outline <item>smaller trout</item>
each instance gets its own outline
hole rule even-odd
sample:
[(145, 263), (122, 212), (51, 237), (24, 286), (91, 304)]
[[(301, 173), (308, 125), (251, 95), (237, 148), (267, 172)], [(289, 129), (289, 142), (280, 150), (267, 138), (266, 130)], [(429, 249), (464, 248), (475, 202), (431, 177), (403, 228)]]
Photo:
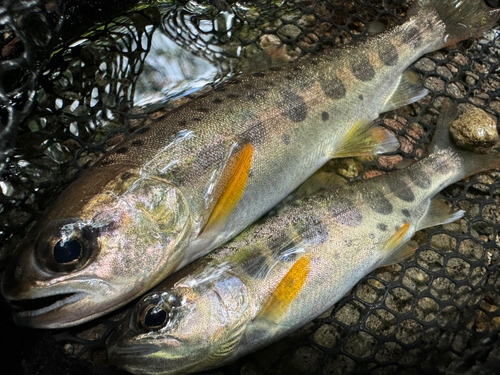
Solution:
[(164, 285), (142, 298), (109, 339), (108, 351), (111, 362), (135, 374), (184, 374), (218, 367), (281, 338), (318, 316), (336, 302), (364, 276), (377, 268), (398, 262), (414, 253), (416, 246), (409, 240), (417, 230), (455, 221), (464, 215), (464, 211), (453, 211), (440, 199), (434, 197), (439, 191), (471, 174), (500, 166), (500, 154), (480, 155), (458, 149), (451, 143), (449, 135), (450, 111), (449, 107), (438, 126), (428, 157), (406, 169), (357, 183), (320, 192), (315, 195), (285, 206), (276, 214), (249, 228), (229, 244), (197, 262), (197, 269), (186, 277), (175, 276), (167, 280)]

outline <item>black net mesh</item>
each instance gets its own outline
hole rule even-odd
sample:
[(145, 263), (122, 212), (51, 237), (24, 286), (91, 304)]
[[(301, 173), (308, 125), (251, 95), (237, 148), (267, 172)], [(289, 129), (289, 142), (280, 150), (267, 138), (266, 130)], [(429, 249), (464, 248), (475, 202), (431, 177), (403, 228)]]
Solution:
[[(149, 5), (144, 2), (125, 2), (133, 9), (118, 16), (116, 2), (108, 2), (107, 13), (94, 13), (101, 2), (91, 1), (64, 7), (57, 1), (5, 1), (0, 10), (2, 32), (0, 66), (0, 92), (2, 123), (2, 155), (11, 150), (0, 183), (0, 270), (4, 269), (13, 249), (39, 215), (80, 172), (145, 121), (152, 121), (195, 94), (193, 88), (220, 81), (242, 70), (249, 71), (271, 67), (275, 62), (258, 60), (263, 49), (275, 44), (282, 53), (281, 59), (290, 60), (359, 39), (404, 21), (410, 0), (316, 0), (236, 2), (235, 1), (165, 1)], [(400, 264), (380, 269), (368, 276), (331, 309), (284, 340), (210, 374), (354, 374), (427, 373), (456, 374), (497, 373), (500, 363), (500, 268), (500, 172), (483, 173), (447, 188), (443, 193), (453, 206), (466, 210), (466, 216), (460, 221), (417, 233), (416, 239), (421, 245), (414, 257)], [(431, 93), (420, 102), (384, 115), (379, 121), (397, 134), (402, 146), (396, 153), (378, 158), (348, 159), (331, 162), (328, 167), (351, 179), (367, 178), (391, 169), (403, 159), (422, 157), (439, 115), (435, 104), (448, 96), (461, 112), (474, 105), (496, 116), (500, 116), (500, 26), (476, 41), (465, 41), (420, 59), (414, 67)], [(13, 325), (6, 301), (0, 301), (3, 356), (18, 369), (13, 373), (38, 374), (115, 374), (122, 373), (107, 362), (104, 341), (128, 307), (80, 327), (59, 331), (30, 330)], [(27, 37), (33, 19), (46, 31), (38, 40)], [(60, 47), (52, 49), (66, 11)], [(117, 15), (112, 20), (96, 24), (110, 14)], [(88, 20), (95, 21), (89, 30)]]

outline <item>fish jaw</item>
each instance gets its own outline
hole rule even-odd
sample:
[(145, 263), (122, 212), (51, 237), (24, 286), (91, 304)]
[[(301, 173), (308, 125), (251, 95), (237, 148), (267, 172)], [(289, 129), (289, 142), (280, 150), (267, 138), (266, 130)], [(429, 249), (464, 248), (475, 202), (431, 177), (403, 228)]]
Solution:
[[(99, 206), (92, 213), (91, 217), (56, 220), (28, 235), (28, 239), (19, 245), (6, 271), (1, 292), (13, 306), (14, 320), (20, 324), (37, 328), (62, 328), (80, 324), (120, 307), (154, 286), (176, 267), (183, 257), (186, 240), (191, 232), (190, 212), (183, 195), (175, 188), (166, 184), (159, 187), (154, 184), (153, 189), (162, 199), (151, 193), (151, 181), (143, 181), (133, 190)], [(79, 253), (78, 259), (65, 263), (64, 257), (71, 256), (75, 246)], [(156, 202), (153, 207), (148, 207), (147, 201)], [(56, 253), (56, 248), (63, 253), (62, 264), (60, 254)]]

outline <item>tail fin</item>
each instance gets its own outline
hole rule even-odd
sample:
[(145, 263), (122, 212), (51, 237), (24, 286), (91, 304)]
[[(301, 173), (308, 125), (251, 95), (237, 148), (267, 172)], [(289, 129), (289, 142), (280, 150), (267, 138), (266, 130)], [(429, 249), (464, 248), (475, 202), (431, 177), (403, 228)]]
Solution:
[(436, 154), (445, 150), (450, 150), (456, 154), (461, 160), (461, 174), (456, 179), (457, 181), (469, 176), (483, 171), (500, 168), (500, 152), (496, 151), (488, 154), (479, 154), (459, 148), (451, 138), (450, 130), (450, 126), (455, 117), (450, 99), (445, 99), (441, 107), (441, 114), (437, 125), (435, 134), (429, 148), (430, 154)]
[(494, 9), (489, 7), (485, 4), (485, 0), (415, 0), (408, 13), (409, 16), (414, 16), (423, 10), (436, 12), (444, 23), (446, 28), (445, 45), (453, 44), (459, 41), (479, 36), (481, 36), (483, 31), (494, 25), (500, 17), (500, 9)]

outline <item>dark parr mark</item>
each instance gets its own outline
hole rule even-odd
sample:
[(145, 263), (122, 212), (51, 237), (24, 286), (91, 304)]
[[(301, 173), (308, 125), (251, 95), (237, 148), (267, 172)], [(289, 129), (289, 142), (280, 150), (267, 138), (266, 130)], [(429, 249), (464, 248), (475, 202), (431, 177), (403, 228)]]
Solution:
[(325, 73), (319, 80), (320, 85), (323, 91), (326, 96), (332, 99), (336, 99), (336, 100), (344, 98), (346, 94), (346, 89), (343, 83), (338, 77), (333, 74), (328, 76)]
[(295, 229), (300, 236), (305, 240), (314, 242), (318, 244), (321, 244), (327, 241), (328, 237), (328, 230), (326, 226), (320, 218), (316, 216), (309, 216), (304, 219), (296, 223)]
[(242, 126), (245, 130), (238, 135), (238, 142), (241, 144), (245, 144), (252, 143), (253, 146), (257, 146), (261, 145), (264, 141), (266, 137), (266, 130), (264, 125), (259, 119), (255, 118), (254, 119), (250, 119)]
[(118, 148), (115, 152), (118, 154), (123, 154), (127, 152), (128, 150), (128, 148), (126, 147), (122, 147)]
[(229, 93), (228, 95), (227, 93), (227, 98), (234, 99), (241, 97), (237, 94), (233, 93)]
[(134, 147), (139, 147), (143, 145), (144, 143), (144, 141), (139, 139), (137, 140), (135, 140), (130, 144)]
[(404, 209), (403, 208), (402, 213), (405, 217), (410, 217), (411, 215), (409, 211), (410, 210)]
[(196, 110), (202, 113), (208, 113), (209, 111), (209, 109), (205, 107), (199, 107), (195, 109), (198, 109)]
[(288, 145), (290, 142), (290, 135), (288, 134), (283, 134), (282, 139), (283, 143), (286, 145)]
[(361, 62), (355, 63), (352, 67), (352, 71), (355, 77), (359, 80), (364, 82), (369, 81), (373, 79), (375, 75), (375, 71), (373, 67), (369, 61), (366, 57)]
[(378, 223), (380, 224), (377, 224), (377, 228), (382, 231), (386, 231), (387, 229), (387, 225), (382, 223)]
[(409, 174), (411, 179), (416, 186), (423, 189), (428, 189), (432, 186), (432, 182), (428, 174), (420, 169), (416, 168), (410, 168), (409, 170)]
[(359, 98), (362, 102), (364, 99), (363, 95), (361, 94), (360, 93)]
[(284, 98), (283, 107), (285, 108), (283, 111), (283, 115), (289, 118), (293, 122), (300, 122), (304, 121), (307, 117), (308, 113), (308, 109), (307, 105), (302, 97), (290, 91), (285, 91), (283, 94)]
[(356, 227), (362, 225), (363, 217), (360, 211), (349, 198), (340, 198), (331, 205), (329, 210), (331, 214), (337, 222), (343, 225), (347, 226)]
[(211, 101), (215, 104), (220, 104), (224, 101), (220, 98), (215, 98)]
[(327, 121), (329, 119), (329, 115), (328, 112), (324, 111), (326, 112), (322, 112), (322, 119), (323, 121)]
[(392, 205), (382, 192), (375, 190), (370, 193), (370, 197), (368, 199), (368, 204), (371, 209), (379, 213), (384, 215), (388, 215), (392, 213), (393, 209)]
[(381, 61), (387, 66), (395, 66), (398, 62), (399, 57), (398, 52), (396, 48), (393, 44), (389, 43), (385, 44), (383, 44), (378, 51), (378, 54)]
[(270, 239), (267, 244), (269, 249), (271, 250), (271, 256), (276, 260), (281, 260), (286, 262), (295, 260), (297, 256), (297, 252), (289, 251), (298, 246), (284, 230), (276, 236)]
[(265, 277), (269, 270), (269, 266), (267, 258), (261, 254), (247, 261), (243, 261), (241, 265), (242, 269), (250, 276), (257, 279), (261, 279)]
[(403, 39), (404, 43), (411, 47), (416, 48), (417, 48), (421, 45), (422, 41), (422, 37), (419, 30), (414, 26), (412, 26), (412, 27), (405, 32), (404, 31)]
[(403, 200), (407, 202), (411, 202), (414, 201), (415, 197), (412, 191), (411, 190), (403, 180), (395, 178), (389, 178), (388, 183), (389, 187), (396, 197)]
[(145, 127), (140, 129), (137, 131), (137, 134), (143, 134), (147, 133), (150, 129), (149, 127)]

